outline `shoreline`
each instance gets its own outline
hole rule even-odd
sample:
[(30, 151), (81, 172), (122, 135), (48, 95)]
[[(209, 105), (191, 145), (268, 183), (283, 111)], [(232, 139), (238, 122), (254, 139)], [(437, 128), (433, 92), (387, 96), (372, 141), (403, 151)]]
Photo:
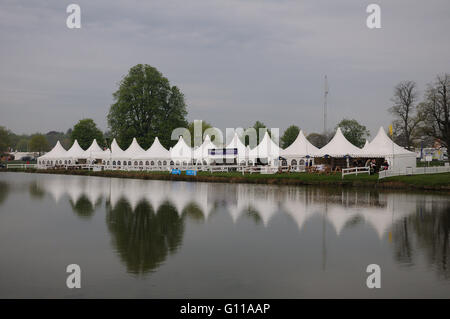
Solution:
[(50, 170), (28, 169), (0, 169), (0, 172), (15, 172), (66, 175), (87, 176), (155, 180), (226, 183), (235, 183), (277, 185), (302, 186), (322, 186), (346, 188), (363, 187), (367, 189), (392, 190), (409, 190), (428, 191), (450, 194), (450, 173), (433, 174), (409, 176), (396, 176), (378, 180), (377, 175), (351, 175), (341, 179), (341, 174), (329, 175), (323, 175), (307, 173), (293, 173), (271, 174), (266, 175), (260, 174), (220, 173), (199, 172), (197, 176), (179, 175), (173, 175), (168, 172), (124, 171), (99, 171), (97, 172), (85, 170)]

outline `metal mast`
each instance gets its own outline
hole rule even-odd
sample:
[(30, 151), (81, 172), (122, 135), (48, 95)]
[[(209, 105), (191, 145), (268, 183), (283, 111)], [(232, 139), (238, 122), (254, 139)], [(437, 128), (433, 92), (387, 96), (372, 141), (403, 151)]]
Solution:
[(324, 134), (328, 133), (327, 132), (327, 104), (328, 86), (327, 75), (325, 75), (325, 79), (324, 94)]

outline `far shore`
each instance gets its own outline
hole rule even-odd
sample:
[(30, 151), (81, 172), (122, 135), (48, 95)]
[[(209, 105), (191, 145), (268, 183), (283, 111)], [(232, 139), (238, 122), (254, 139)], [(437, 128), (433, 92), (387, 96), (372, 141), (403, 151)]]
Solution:
[(150, 180), (160, 180), (202, 182), (237, 183), (262, 184), (273, 185), (304, 185), (338, 187), (353, 187), (371, 189), (417, 190), (438, 192), (450, 194), (450, 173), (389, 177), (378, 181), (378, 175), (352, 175), (346, 176), (343, 180), (340, 174), (331, 174), (331, 175), (308, 173), (255, 174), (247, 174), (243, 175), (237, 172), (223, 173), (198, 172), (198, 176), (177, 175), (173, 175), (168, 172), (125, 171), (99, 171), (97, 172), (85, 170), (60, 170), (56, 169), (52, 170), (24, 169), (1, 169), (2, 172), (15, 172), (68, 175), (91, 176), (103, 177), (126, 178)]

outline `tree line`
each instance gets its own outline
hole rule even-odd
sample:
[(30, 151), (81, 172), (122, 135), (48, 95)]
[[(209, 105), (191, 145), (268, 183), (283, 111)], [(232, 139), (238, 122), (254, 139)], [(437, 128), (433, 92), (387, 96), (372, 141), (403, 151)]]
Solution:
[[(181, 127), (187, 128), (191, 134), (191, 141), (185, 141), (193, 146), (194, 132), (194, 123), (187, 122), (187, 112), (184, 94), (155, 68), (146, 64), (139, 64), (132, 67), (119, 83), (119, 87), (113, 94), (113, 102), (107, 115), (108, 131), (102, 132), (91, 118), (82, 119), (65, 133), (52, 131), (45, 134), (17, 135), (0, 126), (0, 153), (10, 149), (22, 151), (45, 152), (52, 148), (58, 139), (67, 150), (76, 138), (83, 149), (87, 149), (95, 137), (100, 147), (109, 147), (114, 137), (122, 148), (128, 147), (134, 137), (144, 149), (150, 147), (156, 136), (167, 149), (178, 141), (172, 139), (172, 130)], [(395, 87), (389, 112), (394, 116), (393, 127), (394, 139), (397, 143), (409, 149), (423, 143), (429, 144), (438, 138), (444, 146), (448, 147), (450, 140), (450, 110), (448, 93), (450, 82), (449, 74), (437, 76), (435, 81), (427, 86), (423, 99), (419, 103), (417, 85), (412, 81), (403, 81)], [(355, 119), (344, 118), (337, 125), (333, 132), (312, 133), (306, 136), (311, 143), (320, 148), (327, 144), (334, 134), (335, 130), (340, 127), (345, 137), (356, 146), (363, 147), (370, 134), (369, 130)], [(298, 136), (300, 129), (297, 125), (291, 125), (283, 133), (280, 139), (280, 146), (285, 148), (292, 144)], [(266, 125), (259, 120), (251, 127), (256, 129), (258, 142), (260, 129), (267, 130)], [(209, 123), (202, 121), (202, 133), (214, 127)], [(243, 142), (248, 145), (248, 138), (244, 138)]]

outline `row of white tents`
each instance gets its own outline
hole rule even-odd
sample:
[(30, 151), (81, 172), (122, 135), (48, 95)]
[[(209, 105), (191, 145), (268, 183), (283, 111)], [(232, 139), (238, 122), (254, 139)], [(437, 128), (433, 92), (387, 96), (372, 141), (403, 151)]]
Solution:
[(344, 136), (339, 127), (334, 136), (328, 144), (319, 149), (309, 142), (301, 130), (295, 141), (285, 149), (280, 148), (271, 138), (267, 131), (259, 144), (252, 149), (244, 144), (236, 132), (225, 148), (216, 146), (207, 135), (200, 147), (194, 148), (189, 147), (181, 136), (175, 146), (167, 150), (159, 141), (157, 136), (149, 149), (145, 150), (140, 146), (135, 138), (126, 150), (122, 150), (114, 138), (110, 149), (102, 150), (95, 139), (87, 150), (83, 150), (76, 140), (69, 150), (65, 150), (58, 141), (54, 148), (49, 152), (38, 158), (38, 166), (43, 167), (84, 163), (90, 164), (94, 163), (115, 166), (184, 166), (194, 164), (210, 165), (221, 161), (228, 160), (240, 165), (254, 165), (258, 159), (262, 159), (269, 165), (278, 167), (280, 159), (288, 165), (296, 165), (309, 159), (320, 158), (385, 158), (391, 167), (401, 168), (410, 167), (416, 167), (416, 158), (415, 154), (396, 144), (389, 138), (382, 127), (381, 127), (373, 140), (361, 149), (349, 142)]

